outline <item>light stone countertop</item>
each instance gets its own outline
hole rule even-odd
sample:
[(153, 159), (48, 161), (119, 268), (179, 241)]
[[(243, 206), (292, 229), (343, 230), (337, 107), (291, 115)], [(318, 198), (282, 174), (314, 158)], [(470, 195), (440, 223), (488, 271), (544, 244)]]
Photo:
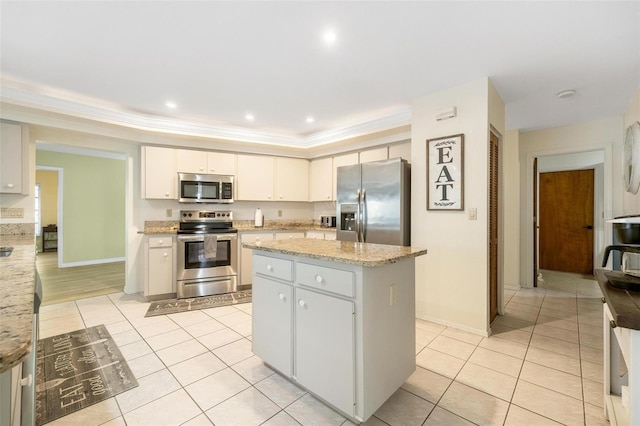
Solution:
[(420, 248), (377, 244), (340, 241), (305, 239), (285, 239), (268, 241), (244, 243), (242, 247), (269, 252), (305, 257), (361, 266), (374, 267), (397, 262), (405, 259), (412, 258), (426, 254), (428, 250)]
[[(337, 228), (331, 228), (321, 227), (318, 222), (307, 220), (265, 220), (263, 227), (255, 227), (252, 220), (237, 220), (233, 222), (233, 227), (237, 229), (239, 233), (250, 232), (288, 231), (295, 232), (313, 231), (328, 232), (335, 232)], [(168, 234), (176, 234), (179, 227), (179, 221), (146, 221), (144, 231), (138, 232), (145, 235)]]
[(32, 233), (27, 235), (0, 235), (0, 246), (9, 246), (14, 248), (11, 255), (7, 257), (0, 257), (0, 373), (7, 371), (21, 362), (30, 353), (33, 335), (32, 322), (35, 281), (35, 266), (36, 252), (35, 237)]

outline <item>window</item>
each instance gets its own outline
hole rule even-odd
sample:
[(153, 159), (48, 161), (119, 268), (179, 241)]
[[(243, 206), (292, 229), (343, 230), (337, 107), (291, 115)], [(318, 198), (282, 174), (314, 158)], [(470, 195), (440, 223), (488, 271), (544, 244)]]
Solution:
[(35, 187), (35, 222), (36, 236), (41, 236), (42, 229), (41, 218), (41, 205), (40, 188), (40, 184), (36, 184)]

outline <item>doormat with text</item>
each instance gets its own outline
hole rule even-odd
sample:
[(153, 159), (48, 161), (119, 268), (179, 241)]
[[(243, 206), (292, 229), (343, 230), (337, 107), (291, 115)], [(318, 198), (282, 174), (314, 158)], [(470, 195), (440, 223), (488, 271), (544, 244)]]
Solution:
[(251, 302), (252, 298), (252, 291), (250, 290), (236, 292), (185, 299), (174, 299), (152, 302), (145, 316), (146, 317), (190, 311), (245, 303)]
[(138, 386), (137, 381), (119, 350), (103, 324), (89, 328), (42, 339), (37, 343), (36, 378), (36, 425), (38, 426), (49, 422)]

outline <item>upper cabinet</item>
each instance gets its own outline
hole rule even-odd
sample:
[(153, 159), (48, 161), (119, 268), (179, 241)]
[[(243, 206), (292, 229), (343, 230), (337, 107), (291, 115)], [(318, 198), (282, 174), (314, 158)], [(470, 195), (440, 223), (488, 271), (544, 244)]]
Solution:
[(152, 199), (177, 199), (177, 180), (176, 157), (176, 150), (171, 148), (143, 146), (141, 153), (143, 168), (141, 182), (142, 185), (141, 192), (143, 198)]
[(27, 128), (15, 123), (0, 122), (1, 133), (0, 134), (0, 193), (25, 194), (29, 194), (28, 139)]
[(281, 157), (276, 157), (276, 191), (277, 201), (309, 201), (309, 161), (304, 159), (287, 158)]
[(238, 155), (237, 162), (237, 169), (238, 173), (237, 184), (237, 200), (274, 201), (274, 184), (275, 162), (274, 157), (266, 156), (242, 155)]
[(177, 149), (176, 156), (177, 172), (190, 173), (218, 174), (229, 175), (237, 175), (237, 170), (236, 164), (237, 160), (237, 155), (228, 153), (212, 152), (199, 151), (195, 150)]
[(362, 151), (359, 154), (359, 163), (366, 163), (376, 161), (384, 160), (388, 159), (388, 149), (385, 145), (385, 147), (373, 149), (372, 150)]
[(337, 199), (337, 168), (343, 166), (358, 164), (359, 160), (359, 157), (357, 152), (354, 153), (346, 154), (333, 157), (333, 171), (332, 176), (333, 180), (332, 189), (332, 199), (335, 200)]
[(310, 161), (309, 174), (310, 178), (309, 183), (309, 201), (331, 201), (333, 198), (333, 159), (329, 157)]
[(397, 158), (402, 158), (406, 160), (410, 163), (411, 161), (411, 142), (404, 142), (406, 143), (397, 144), (389, 146), (389, 152), (388, 159)]

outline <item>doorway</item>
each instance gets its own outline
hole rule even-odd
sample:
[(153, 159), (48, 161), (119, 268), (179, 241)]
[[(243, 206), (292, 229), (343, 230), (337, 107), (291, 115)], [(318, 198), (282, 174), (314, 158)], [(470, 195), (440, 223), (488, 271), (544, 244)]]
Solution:
[(540, 173), (539, 178), (539, 263), (540, 269), (592, 275), (594, 266), (593, 258), (594, 236), (594, 169), (563, 171)]

